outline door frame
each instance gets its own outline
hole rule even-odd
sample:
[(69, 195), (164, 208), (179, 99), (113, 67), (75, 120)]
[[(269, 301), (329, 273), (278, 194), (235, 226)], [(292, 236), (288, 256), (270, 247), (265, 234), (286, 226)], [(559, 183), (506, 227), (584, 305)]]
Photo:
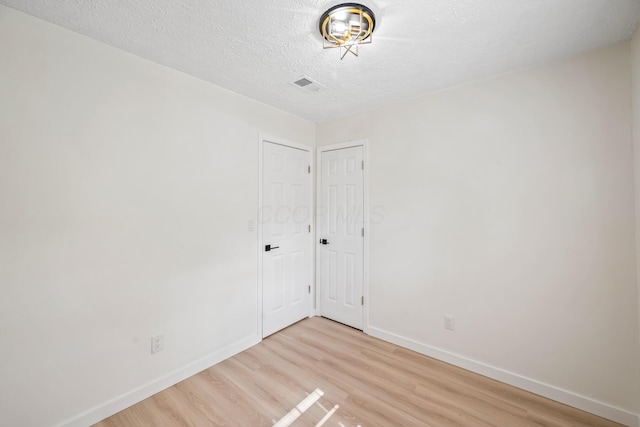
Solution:
[[(257, 248), (258, 267), (257, 274), (257, 294), (258, 298), (257, 305), (258, 320), (257, 325), (257, 335), (263, 338), (263, 248), (264, 244), (262, 235), (263, 229), (261, 218), (261, 212), (263, 201), (263, 179), (264, 159), (263, 159), (265, 143), (271, 143), (309, 152), (309, 164), (313, 169), (315, 154), (313, 147), (303, 144), (276, 137), (272, 135), (260, 132), (259, 136), (258, 175), (258, 205), (256, 214)], [(311, 231), (309, 241), (310, 256), (309, 275), (309, 283), (311, 287), (309, 313), (309, 317), (315, 315), (314, 309), (315, 283), (315, 228), (314, 189), (315, 174), (310, 172), (309, 176), (310, 182), (309, 203), (311, 208), (310, 215), (310, 219)]]
[[(324, 152), (356, 147), (363, 147), (363, 152), (364, 169), (363, 178), (363, 225), (364, 229), (363, 250), (363, 261), (364, 265), (363, 280), (363, 294), (364, 298), (363, 313), (363, 332), (368, 334), (369, 324), (369, 304), (370, 300), (369, 287), (369, 246), (370, 224), (369, 193), (369, 143), (368, 139), (361, 139), (340, 143), (316, 147), (316, 171), (315, 175), (316, 187), (316, 205), (314, 222), (316, 227), (318, 227), (317, 214), (318, 216), (318, 208), (322, 205), (321, 196), (321, 179), (322, 153)], [(320, 230), (315, 229), (314, 233), (315, 273), (315, 284), (320, 283), (320, 275), (318, 249), (319, 243), (316, 238)], [(322, 312), (321, 307), (320, 286), (315, 285), (315, 297), (316, 303), (315, 314), (320, 316)]]

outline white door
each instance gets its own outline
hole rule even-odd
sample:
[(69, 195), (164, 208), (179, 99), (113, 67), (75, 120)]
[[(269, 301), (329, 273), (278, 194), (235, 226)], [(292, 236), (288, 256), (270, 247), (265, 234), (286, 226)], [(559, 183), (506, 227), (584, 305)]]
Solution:
[(319, 189), (320, 203), (317, 210), (319, 227), (318, 240), (318, 276), (320, 291), (319, 307), (321, 315), (359, 329), (363, 329), (364, 238), (364, 195), (363, 146), (353, 147), (321, 152), (321, 165)]
[(262, 238), (263, 338), (311, 315), (311, 299), (310, 295), (312, 279), (311, 236), (312, 205), (310, 163), (310, 151), (264, 141), (263, 148), (262, 204), (260, 214)]

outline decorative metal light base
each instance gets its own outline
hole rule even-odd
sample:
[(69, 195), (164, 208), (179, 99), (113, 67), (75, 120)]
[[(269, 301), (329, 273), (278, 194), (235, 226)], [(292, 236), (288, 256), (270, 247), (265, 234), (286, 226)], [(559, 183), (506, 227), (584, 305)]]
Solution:
[(363, 44), (370, 44), (372, 40), (372, 34), (375, 28), (375, 16), (371, 9), (363, 5), (356, 3), (343, 3), (328, 9), (321, 17), (319, 23), (319, 29), (323, 39), (323, 49), (338, 48), (341, 54), (339, 59), (343, 59), (348, 52), (355, 56), (359, 56), (359, 46)]

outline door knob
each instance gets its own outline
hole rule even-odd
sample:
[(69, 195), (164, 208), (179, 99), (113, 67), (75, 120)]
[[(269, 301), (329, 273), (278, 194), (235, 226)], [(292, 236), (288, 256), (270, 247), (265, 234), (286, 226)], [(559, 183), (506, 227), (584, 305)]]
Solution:
[(268, 252), (274, 249), (278, 249), (280, 247), (274, 247), (276, 246), (272, 247), (271, 245), (265, 245), (265, 252)]
[(320, 239), (320, 244), (324, 245), (328, 245), (330, 243), (326, 240), (328, 239)]

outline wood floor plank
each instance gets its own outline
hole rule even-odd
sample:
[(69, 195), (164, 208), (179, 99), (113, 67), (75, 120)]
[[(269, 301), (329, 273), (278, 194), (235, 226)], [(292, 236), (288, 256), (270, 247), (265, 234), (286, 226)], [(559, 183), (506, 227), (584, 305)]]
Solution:
[[(492, 426), (527, 427), (551, 426), (556, 427), (612, 427), (621, 425), (587, 413), (374, 338), (346, 326), (321, 318), (311, 318), (298, 323), (265, 339), (259, 344), (125, 410), (99, 423), (95, 427), (182, 426), (272, 426), (291, 411), (291, 416), (296, 418), (291, 426), (314, 426), (326, 417), (325, 427), (418, 426), (431, 427), (454, 426), (473, 427)], [(306, 398), (313, 402), (305, 411), (298, 410)]]

